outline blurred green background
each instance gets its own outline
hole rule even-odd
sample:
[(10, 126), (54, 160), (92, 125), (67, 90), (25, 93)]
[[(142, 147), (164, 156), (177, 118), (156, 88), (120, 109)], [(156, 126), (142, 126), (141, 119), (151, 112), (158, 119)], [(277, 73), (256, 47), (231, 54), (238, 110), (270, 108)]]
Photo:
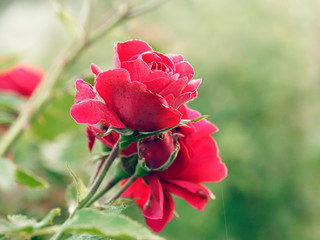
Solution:
[[(0, 190), (0, 215), (23, 213), (31, 217), (43, 217), (51, 207), (65, 207), (64, 192), (71, 179), (65, 167), (65, 160), (85, 181), (94, 168), (88, 161), (90, 155), (86, 147), (85, 126), (77, 125), (69, 115), (74, 96), (74, 80), (84, 76), (90, 76), (89, 66), (92, 61), (105, 70), (113, 67), (113, 42), (137, 38), (147, 41), (155, 49), (164, 53), (181, 53), (195, 68), (197, 78), (204, 78), (199, 90), (199, 97), (188, 105), (204, 114), (210, 115), (209, 119), (221, 129), (214, 136), (218, 143), (221, 157), (228, 167), (228, 176), (222, 183), (207, 184), (216, 196), (216, 200), (209, 202), (203, 212), (196, 211), (181, 199), (175, 198), (177, 211), (181, 218), (174, 218), (160, 235), (172, 240), (199, 239), (203, 240), (220, 239), (236, 240), (245, 239), (320, 239), (320, 110), (320, 0), (294, 1), (290, 0), (172, 0), (159, 8), (140, 17), (124, 22), (106, 36), (90, 47), (65, 75), (60, 87), (54, 93), (51, 101), (16, 145), (13, 154), (16, 162), (36, 172), (49, 181), (51, 188), (47, 190), (29, 190), (20, 186), (8, 191)], [(22, 60), (48, 68), (59, 51), (64, 47), (71, 37), (56, 16), (49, 1), (32, 0), (18, 1), (1, 0), (0, 5), (0, 56), (17, 53)], [(82, 1), (61, 1), (81, 21), (84, 15)], [(115, 2), (98, 0), (95, 18), (99, 18)], [(135, 219), (144, 222), (141, 212), (134, 206), (125, 211)]]

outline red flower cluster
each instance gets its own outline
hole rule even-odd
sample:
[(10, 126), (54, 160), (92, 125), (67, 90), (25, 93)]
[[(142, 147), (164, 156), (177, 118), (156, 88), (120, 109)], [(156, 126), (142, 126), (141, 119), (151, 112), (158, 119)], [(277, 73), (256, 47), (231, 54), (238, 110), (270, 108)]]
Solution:
[(44, 70), (36, 66), (28, 64), (21, 64), (9, 69), (0, 70), (0, 91), (7, 92), (11, 92), (19, 95), (25, 97), (30, 97), (33, 92), (39, 83), (44, 74)]
[[(147, 43), (136, 40), (119, 43), (115, 46), (115, 69), (103, 72), (96, 66), (92, 64), (92, 70), (96, 75), (95, 88), (82, 80), (76, 82), (77, 91), (74, 105), (71, 109), (71, 115), (79, 123), (88, 123), (87, 131), (90, 151), (96, 138), (112, 149), (120, 134), (114, 132), (101, 138), (103, 131), (93, 125), (99, 123), (106, 126), (125, 127), (143, 132), (171, 128), (171, 130), (142, 139), (139, 144), (131, 144), (127, 149), (122, 149), (121, 154), (127, 156), (137, 153), (148, 169), (157, 170), (137, 179), (121, 196), (135, 199), (142, 211), (148, 226), (155, 232), (160, 232), (172, 218), (175, 207), (171, 194), (177, 195), (187, 201), (190, 205), (199, 210), (203, 210), (210, 197), (214, 198), (213, 193), (200, 183), (207, 182), (216, 182), (225, 178), (227, 171), (225, 166), (221, 161), (218, 155), (218, 149), (214, 140), (210, 135), (218, 130), (213, 124), (204, 119), (198, 122), (189, 122), (188, 126), (178, 125), (182, 119), (194, 119), (201, 116), (198, 112), (188, 108), (185, 104), (197, 96), (197, 88), (202, 80), (192, 80), (194, 72), (190, 64), (184, 61), (181, 55), (166, 55), (153, 51)], [(175, 159), (172, 163), (166, 165), (169, 159)]]

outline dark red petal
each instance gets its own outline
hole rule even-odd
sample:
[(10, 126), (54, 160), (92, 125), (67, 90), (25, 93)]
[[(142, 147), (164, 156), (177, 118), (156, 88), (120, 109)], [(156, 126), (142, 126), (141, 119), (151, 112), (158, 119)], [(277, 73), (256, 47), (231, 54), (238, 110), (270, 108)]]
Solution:
[(192, 182), (176, 180), (171, 180), (168, 182), (164, 181), (163, 184), (164, 189), (165, 189), (173, 194), (177, 195), (177, 196), (182, 198), (186, 201), (193, 207), (198, 210), (203, 210), (205, 206), (205, 205), (209, 200), (209, 193), (207, 189), (199, 184), (192, 183)]
[(70, 113), (77, 123), (86, 123), (92, 125), (102, 122), (110, 123), (112, 126), (121, 128), (125, 127), (123, 124), (115, 114), (107, 108), (107, 106), (100, 101), (98, 100), (86, 100), (76, 104), (71, 107)]
[(182, 61), (184, 60), (182, 55), (178, 54), (166, 54), (166, 56), (170, 58), (174, 63), (174, 64), (178, 64), (177, 63)]
[(160, 219), (163, 217), (163, 213), (164, 195), (162, 186), (158, 178), (153, 174), (148, 174), (145, 178), (149, 185), (151, 190), (151, 194), (149, 199), (147, 203), (144, 207), (143, 214), (146, 218), (153, 219)]
[[(144, 182), (142, 178), (138, 178), (133, 184), (129, 186), (127, 190), (120, 196), (125, 197), (127, 197), (132, 199), (136, 199), (136, 202), (140, 208), (141, 209), (143, 210), (144, 205), (146, 204), (150, 196), (151, 192), (150, 187), (145, 183)], [(128, 180), (126, 180), (121, 183), (123, 184)]]
[(161, 97), (146, 90), (146, 86), (139, 82), (131, 82), (128, 71), (124, 69), (113, 69), (99, 74), (96, 80), (96, 89), (101, 97), (103, 98), (108, 108), (113, 109), (114, 111), (125, 125), (131, 129), (143, 131), (152, 131), (175, 126), (180, 122), (180, 112), (164, 105), (164, 99)]
[(194, 70), (192, 66), (187, 62), (185, 61), (181, 61), (183, 62), (180, 62), (175, 65), (176, 69), (176, 73), (179, 73), (180, 75), (180, 77), (187, 77), (189, 81), (190, 80), (193, 78), (194, 74)]
[(97, 76), (99, 73), (103, 72), (96, 64), (92, 63), (91, 64), (91, 69), (93, 73)]
[(95, 135), (92, 130), (90, 126), (88, 125), (86, 129), (86, 134), (88, 138), (88, 145), (90, 152), (91, 152), (95, 142), (95, 137), (96, 139)]
[(75, 104), (76, 104), (82, 101), (92, 99), (97, 99), (93, 88), (90, 84), (86, 82), (81, 79), (78, 79), (76, 82), (76, 89), (77, 89), (75, 97)]
[(188, 168), (184, 169), (181, 173), (176, 176), (176, 179), (189, 181), (194, 183), (209, 182), (215, 182), (220, 181), (227, 176), (227, 170), (224, 163), (222, 163), (220, 158), (218, 155), (218, 149), (214, 140), (211, 136), (207, 136), (200, 139), (192, 145), (192, 150), (194, 153), (191, 161)]
[(174, 208), (175, 210), (174, 202), (170, 194), (166, 191), (164, 191), (164, 198), (163, 211), (163, 215), (162, 219), (153, 219), (145, 218), (146, 223), (154, 232), (158, 232), (162, 231), (166, 224), (172, 220), (173, 214)]
[(121, 67), (121, 62), (127, 61), (131, 59), (131, 58), (144, 52), (151, 51), (152, 51), (152, 49), (146, 42), (139, 40), (132, 40), (121, 43), (118, 42), (115, 46), (115, 67), (117, 68)]

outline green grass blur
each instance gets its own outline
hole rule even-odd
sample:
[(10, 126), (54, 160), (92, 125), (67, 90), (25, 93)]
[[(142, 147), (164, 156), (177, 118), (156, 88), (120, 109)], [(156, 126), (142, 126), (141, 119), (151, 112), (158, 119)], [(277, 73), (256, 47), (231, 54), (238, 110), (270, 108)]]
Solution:
[[(216, 200), (209, 202), (203, 212), (196, 211), (181, 199), (175, 198), (176, 209), (181, 218), (174, 218), (160, 235), (172, 240), (209, 240), (213, 239), (244, 240), (266, 239), (315, 240), (320, 237), (320, 110), (320, 2), (316, 0), (295, 1), (289, 0), (172, 0), (156, 10), (122, 24), (94, 45), (81, 57), (66, 75), (62, 90), (55, 91), (53, 99), (18, 143), (13, 154), (18, 163), (37, 172), (52, 184), (49, 190), (36, 191), (19, 188), (0, 193), (0, 215), (24, 213), (30, 216), (43, 216), (52, 207), (65, 206), (64, 195), (65, 186), (71, 182), (65, 167), (65, 161), (86, 180), (94, 169), (87, 161), (90, 157), (86, 145), (84, 126), (77, 125), (68, 114), (73, 101), (75, 79), (89, 74), (89, 63), (94, 62), (106, 70), (113, 66), (113, 42), (137, 38), (149, 42), (156, 50), (166, 53), (181, 53), (195, 68), (197, 78), (202, 78), (203, 82), (199, 89), (199, 98), (188, 105), (204, 114), (210, 115), (209, 119), (219, 127), (220, 131), (214, 135), (220, 149), (220, 155), (228, 168), (228, 176), (222, 183), (207, 184), (216, 196)], [(0, 57), (13, 52), (21, 56), (21, 60), (31, 62), (47, 68), (70, 36), (55, 17), (49, 2), (34, 0), (30, 1), (0, 1)], [(62, 1), (81, 19), (84, 11), (73, 1)], [(142, 214), (135, 206), (126, 211), (130, 216), (143, 222)], [(95, 17), (106, 12), (108, 5), (101, 2)]]

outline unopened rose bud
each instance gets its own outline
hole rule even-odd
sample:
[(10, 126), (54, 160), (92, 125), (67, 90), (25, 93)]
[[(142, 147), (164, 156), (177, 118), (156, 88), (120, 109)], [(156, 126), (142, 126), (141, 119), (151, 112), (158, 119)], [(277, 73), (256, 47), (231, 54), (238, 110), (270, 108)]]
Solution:
[(154, 135), (143, 139), (140, 144), (139, 151), (140, 159), (144, 159), (145, 161), (146, 166), (150, 169), (156, 169), (160, 167), (166, 163), (175, 149), (174, 143), (171, 132), (167, 132), (159, 135)]

